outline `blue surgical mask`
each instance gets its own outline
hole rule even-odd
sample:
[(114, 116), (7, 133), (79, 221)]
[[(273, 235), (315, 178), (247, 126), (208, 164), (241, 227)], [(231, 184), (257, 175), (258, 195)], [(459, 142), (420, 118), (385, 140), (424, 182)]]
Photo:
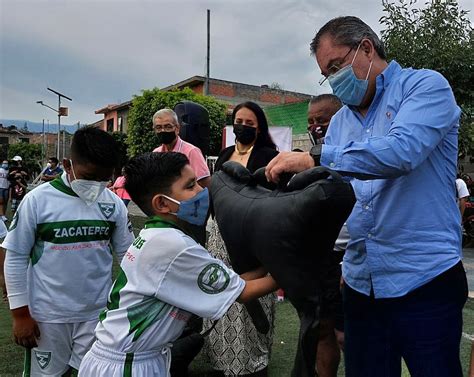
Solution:
[(175, 213), (170, 213), (176, 216), (180, 219), (186, 222), (196, 225), (204, 225), (207, 215), (209, 207), (209, 193), (207, 188), (205, 188), (192, 198), (188, 200), (184, 201), (178, 201), (170, 197), (163, 195), (167, 199), (179, 205), (179, 210)]
[(4, 169), (8, 169), (8, 164), (1, 164), (1, 167)]
[(360, 47), (360, 44), (351, 63), (334, 74), (329, 76), (328, 80), (333, 92), (344, 104), (348, 105), (359, 106), (361, 103), (367, 91), (368, 85), (368, 79), (372, 65), (372, 60), (370, 63), (369, 69), (365, 80), (358, 79), (355, 74), (352, 67)]

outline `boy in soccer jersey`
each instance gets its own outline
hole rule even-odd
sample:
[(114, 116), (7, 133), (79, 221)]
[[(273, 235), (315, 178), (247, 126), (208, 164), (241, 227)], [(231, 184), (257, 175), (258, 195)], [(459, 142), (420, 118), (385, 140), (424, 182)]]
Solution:
[(85, 127), (75, 132), (71, 146), (71, 159), (64, 159), (65, 172), (59, 177), (34, 189), (25, 196), (14, 217), (8, 234), (2, 246), (6, 249), (5, 274), (9, 303), (13, 318), (13, 334), (16, 343), (26, 348), (24, 376), (58, 376), (69, 375), (71, 368), (78, 369), (82, 358), (92, 345), (99, 312), (105, 308), (111, 284), (112, 250), (120, 260), (134, 239), (127, 217), (127, 211), (121, 200), (109, 190), (104, 190), (119, 159), (118, 148), (112, 136), (96, 128)]
[(128, 250), (121, 264), (121, 270), (110, 293), (106, 311), (101, 314), (96, 330), (96, 341), (84, 358), (79, 371), (79, 377), (102, 376), (112, 377), (127, 376), (169, 377), (170, 355), (169, 344), (178, 338), (192, 313), (210, 319), (219, 319), (234, 301), (246, 302), (278, 289), (274, 280), (262, 272), (251, 272), (241, 277), (214, 258), (200, 245), (180, 229), (184, 222), (202, 225), (205, 221), (209, 204), (208, 191), (197, 184), (195, 175), (186, 156), (175, 152), (162, 153), (148, 153), (133, 159), (125, 168), (126, 182), (125, 187), (134, 201), (149, 217), (144, 228)]

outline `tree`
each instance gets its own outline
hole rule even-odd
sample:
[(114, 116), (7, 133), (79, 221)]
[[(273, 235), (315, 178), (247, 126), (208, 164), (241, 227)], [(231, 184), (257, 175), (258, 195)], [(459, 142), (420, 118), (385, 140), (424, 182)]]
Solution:
[(22, 165), (28, 170), (30, 174), (34, 173), (38, 173), (41, 171), (42, 149), (42, 144), (32, 144), (20, 142), (21, 143), (10, 144), (8, 150), (8, 159), (12, 160), (13, 157), (18, 155), (22, 157)]
[(472, 155), (474, 151), (473, 108), (474, 89), (473, 85), (474, 79), (474, 32), (468, 16), (468, 11), (461, 10), (456, 0), (429, 0), (424, 8), (416, 7), (417, 0), (399, 0), (395, 2), (388, 0), (382, 0), (383, 9), (386, 14), (379, 21), (386, 27), (382, 32), (382, 37), (389, 60), (394, 59), (403, 66), (417, 68), (428, 68), (438, 71), (449, 81), (457, 101), (463, 112), (460, 131), (459, 148), (460, 155), (467, 154)]
[(211, 130), (210, 151), (210, 155), (217, 155), (221, 148), (222, 130), (225, 124), (226, 105), (218, 101), (211, 97), (201, 95), (194, 92), (188, 88), (182, 90), (162, 91), (158, 88), (148, 90), (143, 90), (141, 95), (134, 97), (129, 114), (128, 121), (127, 141), (128, 145), (128, 155), (132, 157), (138, 154), (151, 151), (158, 146), (157, 139), (152, 129), (152, 118), (155, 112), (163, 108), (173, 108), (179, 102), (183, 100), (189, 100), (200, 104), (208, 110)]
[(278, 90), (282, 90), (284, 89), (282, 85), (281, 84), (277, 82), (272, 82), (274, 83), (270, 84), (269, 88), (272, 89)]

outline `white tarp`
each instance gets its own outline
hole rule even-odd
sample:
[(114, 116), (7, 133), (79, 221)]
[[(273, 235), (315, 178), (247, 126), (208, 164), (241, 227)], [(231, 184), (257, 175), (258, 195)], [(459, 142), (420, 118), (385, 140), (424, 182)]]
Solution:
[[(279, 126), (277, 127), (269, 127), (269, 132), (279, 151), (292, 151), (292, 128), (288, 126)], [(233, 126), (226, 126), (224, 136), (225, 147), (227, 147), (235, 144), (235, 136), (233, 132)]]

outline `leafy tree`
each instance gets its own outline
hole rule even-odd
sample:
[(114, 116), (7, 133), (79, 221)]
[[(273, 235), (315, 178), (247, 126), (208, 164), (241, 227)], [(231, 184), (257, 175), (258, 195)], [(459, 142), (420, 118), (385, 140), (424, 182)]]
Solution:
[(226, 105), (218, 101), (211, 97), (201, 95), (194, 92), (188, 88), (182, 90), (162, 91), (158, 88), (148, 90), (143, 90), (141, 95), (134, 97), (128, 119), (128, 129), (127, 134), (128, 152), (129, 156), (134, 156), (138, 154), (151, 151), (159, 145), (152, 129), (152, 118), (155, 112), (163, 108), (173, 108), (179, 102), (183, 100), (189, 100), (200, 104), (208, 110), (209, 114), (211, 130), (210, 151), (210, 155), (217, 155), (221, 148), (222, 130), (225, 124)]
[(28, 170), (30, 174), (34, 173), (38, 173), (41, 171), (42, 149), (41, 144), (32, 144), (20, 142), (21, 143), (10, 144), (8, 150), (8, 159), (12, 160), (13, 157), (17, 155), (22, 157), (22, 165)]
[(277, 82), (272, 82), (274, 83), (270, 84), (269, 88), (271, 89), (282, 90), (284, 89), (282, 85), (281, 84)]
[(417, 7), (417, 0), (382, 0), (385, 15), (379, 21), (386, 27), (382, 32), (382, 37), (389, 59), (394, 59), (403, 66), (417, 68), (428, 68), (440, 72), (450, 83), (458, 104), (463, 110), (460, 133), (459, 146), (460, 155), (467, 154), (473, 155), (474, 149), (473, 101), (474, 95), (474, 32), (468, 16), (468, 11), (461, 10), (456, 0), (430, 0), (425, 3), (425, 7)]

